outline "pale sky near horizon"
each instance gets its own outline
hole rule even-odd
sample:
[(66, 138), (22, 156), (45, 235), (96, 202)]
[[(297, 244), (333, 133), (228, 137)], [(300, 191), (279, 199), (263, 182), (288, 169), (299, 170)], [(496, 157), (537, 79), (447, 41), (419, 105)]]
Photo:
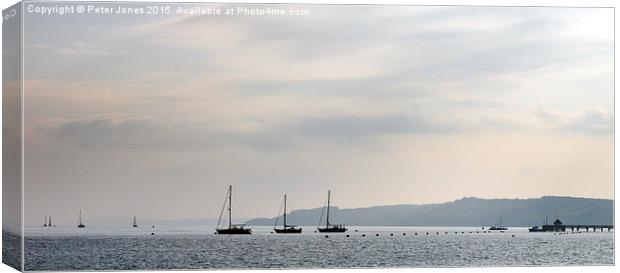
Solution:
[(330, 188), (334, 205), (342, 207), (444, 202), (468, 196), (491, 198), (523, 198), (555, 195), (613, 199), (613, 9), (460, 7), (349, 6), (289, 5), (311, 11), (306, 17), (114, 16), (28, 16), (25, 25), (25, 164), (25, 224), (38, 224), (47, 212), (60, 221), (73, 222), (80, 208), (91, 218), (141, 217), (166, 219), (218, 217), (228, 184), (235, 185), (235, 196), (245, 217), (274, 217), (285, 192), (293, 209), (321, 207)]

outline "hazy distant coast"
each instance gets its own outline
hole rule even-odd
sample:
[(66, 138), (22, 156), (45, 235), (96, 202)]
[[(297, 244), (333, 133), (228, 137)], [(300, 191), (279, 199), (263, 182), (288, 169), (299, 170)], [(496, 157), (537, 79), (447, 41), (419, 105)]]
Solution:
[[(601, 224), (613, 224), (613, 200), (601, 199), (549, 196), (539, 198), (529, 199), (495, 199), (465, 198), (445, 203), (417, 205), (401, 205), (379, 206), (363, 208), (344, 209), (332, 208), (333, 219), (339, 223), (356, 226), (488, 226), (498, 224), (499, 215), (503, 216), (503, 225), (510, 226), (529, 226), (542, 224), (546, 214), (550, 223), (558, 216), (564, 223)], [(317, 225), (322, 208), (294, 210), (287, 215), (289, 223), (308, 226)], [(271, 225), (275, 222), (275, 218), (256, 218), (245, 222), (250, 225)]]

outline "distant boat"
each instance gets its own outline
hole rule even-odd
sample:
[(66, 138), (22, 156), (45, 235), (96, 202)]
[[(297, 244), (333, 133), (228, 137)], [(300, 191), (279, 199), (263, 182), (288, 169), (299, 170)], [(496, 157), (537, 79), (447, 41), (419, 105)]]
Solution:
[(218, 222), (218, 228), (216, 228), (217, 234), (225, 234), (229, 235), (236, 234), (252, 234), (252, 229), (248, 228), (243, 224), (232, 224), (232, 185), (230, 185), (227, 193), (228, 213), (228, 227), (219, 228), (222, 218), (222, 212), (220, 215)]
[(502, 216), (500, 215), (499, 221), (499, 225), (497, 226), (492, 226), (488, 229), (491, 230), (496, 230), (503, 231), (509, 229), (506, 227), (502, 226)]
[(546, 231), (544, 230), (538, 226), (534, 226), (530, 228), (528, 228), (529, 232), (542, 232)]
[[(274, 227), (274, 231), (277, 233), (286, 234), (299, 234), (302, 232), (302, 228), (298, 228), (297, 226), (293, 225), (287, 225), (287, 196), (285, 193), (284, 197), (283, 222), (283, 226), (282, 228), (278, 228)], [(276, 226), (278, 221), (279, 220), (276, 220)]]
[(80, 228), (85, 228), (85, 226), (82, 221), (82, 210), (80, 210), (79, 214), (78, 223), (77, 227)]
[(48, 217), (47, 219), (47, 214), (45, 214), (44, 222), (43, 227), (47, 227), (47, 221)]
[[(538, 226), (534, 226), (530, 228), (528, 228), (529, 232), (544, 232), (546, 231), (542, 228)], [(544, 226), (548, 224), (548, 219), (546, 214), (545, 217), (545, 218), (542, 224)]]
[[(342, 224), (334, 225), (330, 224), (329, 220), (330, 212), (330, 202), (331, 192), (332, 191), (328, 190), (327, 211), (326, 219), (326, 223), (325, 227), (319, 227), (317, 228), (319, 232), (323, 233), (336, 232), (346, 232), (347, 228)], [(319, 223), (320, 225), (320, 220)]]
[(52, 227), (52, 218), (50, 214), (49, 219), (48, 227)]
[(132, 227), (137, 228), (138, 226), (136, 218), (136, 217), (134, 214)]

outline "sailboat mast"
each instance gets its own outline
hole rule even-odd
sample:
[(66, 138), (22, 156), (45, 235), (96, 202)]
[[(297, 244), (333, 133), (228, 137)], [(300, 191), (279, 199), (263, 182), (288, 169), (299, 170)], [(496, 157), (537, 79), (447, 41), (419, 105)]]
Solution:
[(48, 227), (51, 227), (52, 225), (52, 218), (50, 214), (49, 219)]
[(229, 205), (228, 209), (229, 215), (229, 229), (233, 228), (232, 227), (232, 185), (230, 185), (229, 188)]
[(285, 193), (284, 198), (284, 212), (283, 216), (284, 220), (283, 222), (284, 224), (284, 228), (286, 228), (286, 210), (287, 212), (286, 208), (287, 200), (287, 196)]
[(134, 226), (137, 225), (136, 217), (134, 214), (133, 220), (133, 224)]
[(44, 221), (44, 225), (42, 226), (46, 227), (47, 225), (47, 214), (45, 214), (44, 218), (45, 216)]
[(329, 223), (330, 207), (330, 192), (332, 191), (328, 190), (328, 195), (327, 210), (326, 223), (326, 227), (329, 227)]
[(81, 217), (82, 213), (82, 211), (80, 208), (79, 215), (79, 222), (80, 226), (82, 223), (82, 215)]

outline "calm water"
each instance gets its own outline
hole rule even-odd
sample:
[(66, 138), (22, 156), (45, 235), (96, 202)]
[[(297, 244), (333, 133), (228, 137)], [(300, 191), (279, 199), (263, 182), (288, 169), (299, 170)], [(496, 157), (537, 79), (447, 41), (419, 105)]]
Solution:
[(26, 229), (25, 249), (26, 253), (25, 270), (105, 270), (157, 269), (270, 268), (405, 267), (469, 266), (552, 265), (613, 265), (613, 232), (599, 232), (558, 234), (550, 233), (528, 233), (526, 228), (512, 228), (504, 233), (497, 232), (485, 233), (479, 228), (455, 228), (352, 227), (346, 234), (331, 234), (325, 239), (325, 234), (313, 233), (316, 227), (304, 227), (303, 235), (276, 235), (270, 233), (272, 227), (254, 227), (254, 235), (213, 235), (213, 228), (199, 227), (190, 229), (170, 228), (141, 228), (137, 229), (99, 228), (78, 229), (57, 227), (52, 229), (30, 228)]

